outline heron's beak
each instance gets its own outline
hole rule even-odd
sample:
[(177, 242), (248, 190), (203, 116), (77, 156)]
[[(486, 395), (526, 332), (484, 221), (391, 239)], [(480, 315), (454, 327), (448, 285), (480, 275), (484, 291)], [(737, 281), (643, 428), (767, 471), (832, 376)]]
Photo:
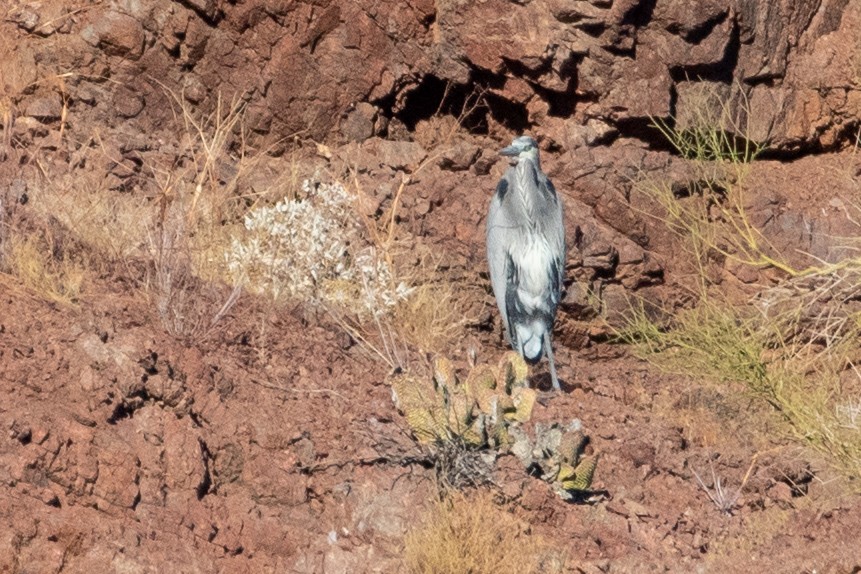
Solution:
[(499, 151), (500, 155), (511, 157), (515, 157), (519, 156), (521, 150), (512, 144), (511, 146), (506, 147)]

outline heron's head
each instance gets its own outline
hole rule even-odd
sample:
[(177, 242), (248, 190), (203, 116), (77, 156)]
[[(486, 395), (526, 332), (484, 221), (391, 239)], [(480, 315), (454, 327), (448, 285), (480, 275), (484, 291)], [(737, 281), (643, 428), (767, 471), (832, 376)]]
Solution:
[(514, 139), (511, 145), (500, 150), (500, 155), (509, 157), (512, 164), (516, 164), (520, 159), (528, 159), (537, 164), (539, 163), (539, 155), (538, 144), (532, 137), (523, 135)]

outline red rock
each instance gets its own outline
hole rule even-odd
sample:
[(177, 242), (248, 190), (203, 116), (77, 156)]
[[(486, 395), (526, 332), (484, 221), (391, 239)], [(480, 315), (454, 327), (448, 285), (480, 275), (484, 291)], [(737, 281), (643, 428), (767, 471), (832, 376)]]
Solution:
[(27, 116), (35, 118), (40, 121), (45, 122), (55, 121), (60, 119), (62, 114), (63, 104), (62, 100), (59, 94), (53, 93), (31, 99), (26, 105), (24, 112)]
[(132, 17), (119, 12), (109, 10), (107, 11), (93, 11), (88, 14), (90, 24), (81, 33), (84, 39), (89, 43), (100, 48), (110, 56), (119, 56), (133, 60), (139, 59), (143, 53), (145, 36), (142, 24)]

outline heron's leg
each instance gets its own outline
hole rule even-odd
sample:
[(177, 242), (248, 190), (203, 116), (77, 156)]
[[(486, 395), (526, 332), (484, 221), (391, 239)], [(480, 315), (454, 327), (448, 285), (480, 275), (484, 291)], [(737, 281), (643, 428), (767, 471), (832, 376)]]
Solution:
[(549, 364), (553, 389), (560, 392), (561, 388), (557, 376), (555, 365), (554, 355), (553, 354), (549, 330), (544, 333), (544, 344)]

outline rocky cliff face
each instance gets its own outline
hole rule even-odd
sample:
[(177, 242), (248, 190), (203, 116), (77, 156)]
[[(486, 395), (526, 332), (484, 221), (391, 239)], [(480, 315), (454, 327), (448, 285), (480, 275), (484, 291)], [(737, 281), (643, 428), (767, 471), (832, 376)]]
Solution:
[[(5, 37), (11, 51), (32, 64), (22, 77), (4, 74), (8, 94), (17, 99), (41, 72), (70, 73), (69, 85), (99, 86), (112, 94), (110, 79), (129, 90), (117, 95), (140, 102), (121, 111), (124, 117), (160, 117), (163, 86), (184, 93), (191, 102), (212, 105), (217, 93), (243, 95), (260, 115), (256, 129), (286, 137), (298, 131), (317, 139), (332, 137), (359, 103), (371, 103), (382, 119), (377, 129), (385, 136), (385, 120), (396, 116), (410, 125), (434, 112), (434, 80), (450, 82), (462, 89), (489, 89), (488, 121), (511, 129), (544, 132), (566, 148), (582, 145), (572, 125), (586, 126), (590, 120), (609, 125), (602, 131), (605, 144), (616, 135), (641, 135), (649, 117), (683, 113), (690, 84), (702, 81), (730, 83), (735, 79), (751, 102), (754, 140), (767, 141), (777, 154), (839, 148), (851, 141), (853, 121), (859, 114), (859, 6), (846, 0), (762, 2), (544, 1), (334, 2), (174, 2), (164, 0), (84, 5), (73, 12), (58, 6), (49, 13), (21, 2), (9, 12), (19, 31)], [(72, 102), (93, 106), (92, 99), (72, 89)]]
[[(458, 115), (479, 146), (492, 149), (515, 133), (530, 132), (542, 140), (548, 168), (569, 199), (572, 222), (587, 228), (580, 255), (605, 267), (600, 273), (619, 276), (626, 287), (652, 284), (661, 273), (662, 232), (631, 208), (631, 181), (644, 171), (669, 170), (675, 160), (664, 137), (650, 125), (654, 119), (685, 118), (701, 107), (703, 85), (721, 94), (748, 138), (764, 144), (763, 157), (782, 161), (854, 145), (861, 115), (861, 5), (847, 0), (789, 0), (773, 3), (739, 0), (728, 2), (659, 1), (465, 0), (264, 2), (186, 1), (116, 1), (68, 8), (59, 3), (37, 4), (18, 1), (6, 10), (0, 67), (5, 96), (6, 135), (51, 147), (57, 143), (58, 125), (77, 141), (93, 143), (90, 125), (104, 126), (100, 136), (135, 169), (141, 161), (131, 156), (156, 152), (158, 134), (170, 132), (175, 112), (169, 93), (177, 94), (205, 113), (234, 97), (246, 100), (249, 135), (270, 143), (275, 154), (294, 138), (335, 143), (380, 137), (398, 141), (415, 139), (418, 124), (434, 115)], [(763, 210), (787, 203), (781, 189)]]
[[(543, 135), (567, 151), (582, 145), (606, 145), (620, 137), (641, 137), (653, 143), (646, 126), (651, 116), (683, 115), (691, 85), (700, 82), (741, 83), (731, 91), (750, 99), (753, 139), (767, 142), (776, 156), (837, 149), (851, 144), (861, 104), (857, 89), (861, 70), (857, 30), (861, 8), (848, 0), (798, 0), (770, 3), (740, 0), (730, 2), (562, 0), (488, 1), (345, 2), (171, 1), (138, 2), (118, 1), (69, 8), (16, 1), (7, 11), (3, 81), (7, 97), (26, 115), (45, 113), (28, 107), (40, 91), (35, 79), (52, 74), (63, 75), (72, 110), (100, 109), (106, 114), (156, 123), (165, 116), (164, 88), (180, 92), (192, 103), (212, 107), (218, 94), (245, 97), (256, 114), (255, 130), (285, 138), (297, 132), (316, 139), (369, 136), (360, 129), (344, 134), (344, 123), (353, 114), (377, 115), (373, 133), (387, 135), (387, 120), (398, 119), (408, 127), (438, 111), (441, 82), (450, 82), (455, 90), (485, 89), (490, 95), (483, 117), (473, 119), (477, 131), (530, 130)], [(374, 109), (356, 109), (364, 102)]]

